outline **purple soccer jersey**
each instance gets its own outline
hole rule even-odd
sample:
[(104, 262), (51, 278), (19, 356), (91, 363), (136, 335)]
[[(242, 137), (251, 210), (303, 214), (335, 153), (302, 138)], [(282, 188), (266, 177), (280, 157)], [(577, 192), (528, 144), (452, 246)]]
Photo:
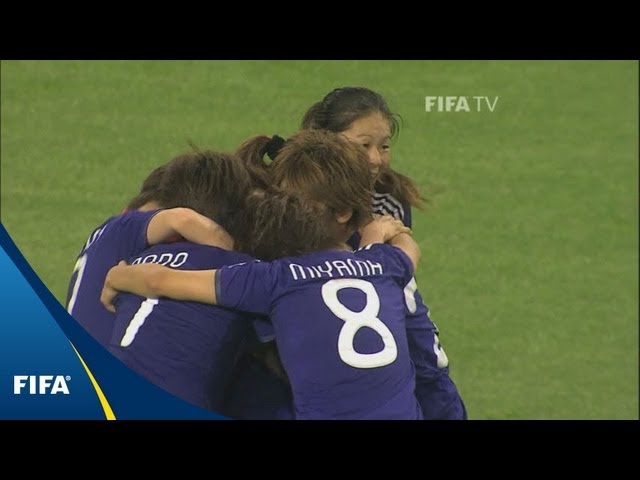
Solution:
[[(449, 373), (447, 357), (439, 343), (437, 327), (431, 319), (429, 311), (416, 287), (416, 279), (412, 278), (405, 288), (405, 298), (407, 307), (406, 322), (407, 336), (410, 355), (416, 370), (416, 387), (415, 394), (421, 406), (424, 418), (429, 420), (466, 419), (467, 415), (463, 401)], [(232, 390), (231, 400), (239, 407), (235, 411), (240, 418), (279, 418), (274, 412), (286, 411), (289, 404), (286, 397), (284, 388), (275, 377), (269, 378), (267, 374), (256, 368), (245, 368), (246, 362), (240, 365), (236, 373), (237, 383)], [(406, 226), (411, 227), (412, 218), (410, 205), (401, 203), (389, 194), (381, 194), (375, 193), (372, 202), (372, 208), (375, 214), (389, 214), (396, 218), (400, 218)], [(257, 322), (256, 330), (263, 341), (267, 341), (275, 335), (271, 324), (266, 322)], [(359, 247), (360, 237), (356, 232), (347, 242), (355, 250)]]
[(448, 359), (439, 341), (439, 332), (435, 324), (430, 317), (429, 310), (417, 289), (414, 277), (404, 289), (408, 313), (406, 317), (406, 325), (410, 356), (416, 370), (416, 387), (415, 394), (421, 406), (425, 420), (462, 420), (467, 418), (466, 409), (455, 384), (449, 375)]
[[(234, 375), (234, 382), (229, 391), (228, 400), (233, 417), (247, 419), (289, 419), (294, 417), (291, 411), (291, 395), (287, 386), (273, 374), (263, 367), (259, 363), (252, 355), (245, 355), (243, 359), (236, 367)], [(372, 199), (372, 211), (377, 214), (388, 214), (401, 219), (407, 227), (411, 227), (411, 205), (403, 204), (389, 194), (381, 194), (375, 193)], [(273, 341), (275, 335), (272, 324), (267, 321), (256, 321), (254, 325), (255, 331), (261, 342)], [(360, 236), (356, 233), (349, 239), (348, 244), (355, 250), (359, 248)]]
[(146, 234), (148, 223), (158, 210), (144, 212), (132, 211), (110, 218), (93, 231), (80, 253), (70, 280), (66, 303), (68, 312), (102, 345), (106, 345), (111, 337), (114, 315), (106, 310), (100, 302), (100, 297), (107, 271), (120, 261), (142, 251), (147, 245), (147, 238)]
[(356, 252), (334, 250), (281, 259), (271, 262), (254, 262), (221, 268), (216, 277), (216, 292), (219, 305), (269, 316), (274, 326), (278, 349), (291, 384), (296, 418), (301, 419), (422, 419), (422, 412), (414, 394), (415, 384), (415, 371), (409, 356), (405, 322), (406, 308), (404, 286), (411, 280), (413, 268), (409, 259), (401, 250), (389, 245), (375, 244)]
[[(448, 360), (439, 342), (438, 329), (430, 317), (428, 308), (417, 290), (417, 286), (414, 277), (405, 287), (405, 294), (408, 311), (406, 319), (407, 333), (410, 355), (416, 369), (416, 396), (422, 408), (425, 419), (430, 420), (467, 419), (466, 409), (455, 384), (449, 375)], [(372, 204), (373, 213), (382, 215), (387, 214), (402, 220), (405, 225), (411, 228), (412, 223), (411, 206), (407, 204), (403, 204), (389, 194), (374, 193)], [(349, 245), (356, 250), (360, 241), (360, 237), (357, 233), (349, 239)]]
[[(121, 293), (117, 296), (115, 304), (117, 311), (113, 332), (108, 349), (129, 367), (153, 383), (188, 402), (201, 407), (220, 412), (224, 393), (233, 367), (250, 324), (254, 317), (222, 307), (193, 302), (177, 301), (164, 298), (158, 299), (146, 299), (137, 295)], [(207, 270), (252, 260), (247, 255), (187, 242), (179, 242), (150, 247), (135, 257), (128, 259), (129, 263), (158, 263), (180, 270)]]

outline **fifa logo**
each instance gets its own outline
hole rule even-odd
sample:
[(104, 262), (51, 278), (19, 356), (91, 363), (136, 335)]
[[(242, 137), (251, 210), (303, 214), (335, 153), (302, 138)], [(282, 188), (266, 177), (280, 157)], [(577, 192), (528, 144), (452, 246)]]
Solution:
[(493, 112), (496, 108), (499, 97), (497, 96), (492, 99), (486, 96), (475, 96), (471, 97), (461, 96), (425, 96), (425, 112), (479, 112), (486, 111)]
[(37, 394), (42, 395), (47, 394), (54, 395), (60, 393), (65, 395), (69, 395), (69, 389), (67, 383), (71, 378), (70, 376), (66, 376), (59, 375), (55, 376), (51, 375), (14, 375), (14, 394), (18, 395), (22, 394), (24, 389), (28, 386), (28, 393), (32, 395)]

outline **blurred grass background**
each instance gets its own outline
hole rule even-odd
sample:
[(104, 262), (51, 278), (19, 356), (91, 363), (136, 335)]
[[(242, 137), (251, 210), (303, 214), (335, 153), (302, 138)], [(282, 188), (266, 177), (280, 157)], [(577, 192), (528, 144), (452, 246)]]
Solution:
[[(392, 110), (402, 115), (403, 129), (393, 147), (393, 167), (413, 178), (426, 191), (439, 191), (427, 212), (414, 211), (414, 235), (424, 251), (417, 282), (438, 324), (454, 377), (473, 419), (638, 419), (638, 61), (2, 61), (1, 70), (1, 221), (36, 272), (62, 303), (77, 253), (93, 228), (122, 208), (151, 169), (188, 149), (189, 140), (204, 148), (230, 151), (246, 138), (258, 133), (288, 135), (296, 131), (306, 109), (336, 86), (365, 85), (385, 95)], [(499, 96), (495, 112), (425, 112), (426, 96)]]

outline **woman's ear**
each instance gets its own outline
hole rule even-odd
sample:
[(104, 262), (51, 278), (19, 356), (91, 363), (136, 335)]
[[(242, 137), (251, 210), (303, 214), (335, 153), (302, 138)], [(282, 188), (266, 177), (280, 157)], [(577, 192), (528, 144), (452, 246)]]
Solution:
[(349, 222), (353, 215), (353, 209), (349, 209), (344, 211), (337, 214), (336, 215), (336, 221), (340, 224), (345, 224)]

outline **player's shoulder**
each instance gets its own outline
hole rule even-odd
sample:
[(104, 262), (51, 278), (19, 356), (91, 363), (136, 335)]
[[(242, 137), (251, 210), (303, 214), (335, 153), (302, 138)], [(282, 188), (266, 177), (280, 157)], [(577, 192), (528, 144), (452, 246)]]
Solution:
[(109, 217), (105, 220), (96, 228), (93, 230), (98, 230), (110, 225), (115, 225), (122, 222), (124, 218), (122, 218), (125, 214), (126, 213), (121, 213), (119, 214), (113, 215)]
[(148, 219), (154, 216), (162, 210), (160, 209), (155, 209), (151, 210), (127, 210), (120, 213), (112, 217), (113, 220), (119, 222), (123, 222), (140, 219)]
[(88, 236), (86, 241), (82, 249), (82, 253), (94, 248), (96, 244), (102, 244), (106, 241), (109, 242), (108, 238), (118, 238), (119, 236), (117, 232), (120, 231), (119, 225), (121, 221), (121, 214), (110, 216), (100, 224), (92, 229)]
[(356, 258), (365, 260), (374, 261), (390, 265), (391, 264), (395, 265), (403, 270), (413, 270), (412, 263), (407, 254), (398, 247), (384, 243), (375, 243), (371, 244), (365, 245), (352, 252)]
[(151, 218), (157, 214), (160, 210), (152, 210), (142, 211), (132, 210), (130, 211), (124, 211), (116, 215), (112, 216), (104, 222), (103, 226), (108, 227), (112, 230), (135, 228), (139, 228), (139, 226), (146, 225)]
[[(317, 272), (321, 270), (326, 270), (328, 264), (335, 260), (337, 251), (320, 251), (318, 252), (310, 252), (295, 256), (282, 257), (268, 262), (263, 262), (264, 264), (260, 269), (274, 278), (282, 278), (289, 279), (292, 275), (297, 278), (297, 272), (303, 271), (308, 272), (312, 271)], [(317, 278), (314, 274), (310, 274), (309, 279)], [(303, 274), (302, 278), (307, 278)]]
[(288, 268), (288, 265), (294, 264), (299, 265), (314, 265), (337, 259), (349, 253), (345, 251), (343, 252), (336, 250), (324, 250), (322, 251), (310, 252), (300, 255), (280, 258), (270, 262), (274, 266), (282, 267), (283, 266)]
[(388, 254), (394, 250), (398, 248), (386, 243), (371, 243), (366, 245), (361, 246), (353, 251), (353, 254), (357, 256), (366, 256), (380, 254)]

